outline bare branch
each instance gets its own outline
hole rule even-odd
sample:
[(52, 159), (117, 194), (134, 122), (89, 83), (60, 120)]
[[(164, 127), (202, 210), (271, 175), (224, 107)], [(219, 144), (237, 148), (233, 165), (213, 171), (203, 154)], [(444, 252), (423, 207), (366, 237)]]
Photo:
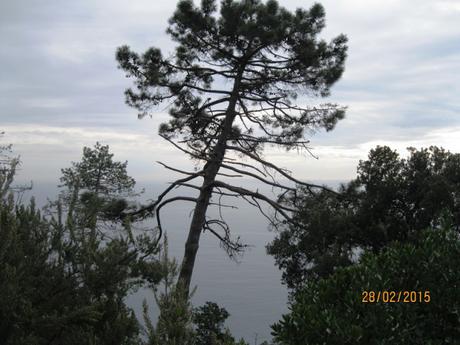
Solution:
[(206, 157), (197, 154), (189, 151), (183, 148), (169, 138), (163, 135), (160, 135), (160, 137), (161, 137), (170, 143), (175, 147), (185, 153), (193, 157), (194, 158), (201, 160), (206, 160)]
[(239, 165), (243, 167), (246, 167), (252, 169), (256, 171), (265, 177), (268, 175), (256, 167), (252, 165), (249, 164), (236, 161), (235, 160), (228, 157), (225, 157), (227, 158), (223, 160), (224, 163), (231, 164)]
[(159, 161), (156, 161), (157, 163), (161, 165), (167, 169), (183, 174), (191, 176), (195, 176), (195, 178), (197, 174), (200, 175), (204, 174), (203, 173), (203, 171), (195, 172), (188, 172), (175, 168), (169, 166)]
[(189, 181), (199, 176), (202, 173), (195, 173), (197, 174), (186, 177), (182, 179), (179, 179), (171, 183), (169, 187), (164, 190), (158, 197), (157, 200), (152, 203), (137, 210), (130, 212), (122, 213), (119, 218), (123, 221), (124, 220), (129, 219), (133, 220), (136, 216), (143, 215), (147, 213), (151, 213), (161, 202), (166, 195), (177, 186)]
[(239, 173), (248, 176), (252, 177), (261, 181), (265, 183), (266, 184), (283, 189), (289, 190), (295, 192), (296, 192), (296, 189), (288, 186), (282, 185), (278, 183), (267, 180), (257, 175), (250, 172), (238, 169), (222, 163), (222, 167)]
[(161, 224), (160, 213), (161, 208), (170, 203), (176, 201), (186, 201), (197, 202), (196, 198), (181, 196), (176, 196), (178, 197), (174, 197), (167, 199), (161, 203), (160, 203), (156, 209), (156, 216), (158, 231), (157, 244), (160, 240), (163, 232)]
[(275, 165), (274, 164), (264, 160), (257, 155), (247, 151), (239, 147), (235, 146), (231, 146), (227, 145), (227, 149), (234, 150), (232, 151), (237, 151), (258, 162), (265, 166), (270, 168), (276, 171), (286, 178), (299, 185), (306, 187), (311, 192), (311, 188), (315, 188), (322, 189), (331, 193), (336, 194), (338, 193), (324, 186), (308, 183), (303, 182), (296, 179), (286, 172), (285, 169), (280, 168)]
[(251, 191), (244, 188), (230, 185), (221, 181), (216, 181), (212, 184), (215, 186), (221, 187), (241, 195), (246, 195), (264, 201), (274, 208), (278, 210), (286, 219), (290, 221), (291, 217), (285, 211), (295, 212), (296, 210), (281, 204), (273, 200), (258, 192)]

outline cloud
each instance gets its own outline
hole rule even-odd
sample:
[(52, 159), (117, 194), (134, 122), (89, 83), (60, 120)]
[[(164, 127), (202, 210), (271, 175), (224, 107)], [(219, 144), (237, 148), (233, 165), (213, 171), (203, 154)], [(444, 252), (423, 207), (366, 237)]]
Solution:
[[(175, 2), (153, 2), (149, 0), (123, 1), (101, 1), (55, 2), (47, 0), (38, 3), (19, 0), (0, 3), (0, 37), (4, 49), (0, 50), (0, 62), (2, 77), (0, 84), (0, 120), (9, 137), (23, 153), (25, 164), (45, 178), (72, 159), (78, 159), (82, 146), (91, 145), (97, 140), (108, 142), (114, 151), (131, 160), (138, 174), (149, 179), (151, 163), (158, 157), (180, 159), (181, 155), (163, 145), (156, 134), (158, 123), (167, 118), (165, 106), (161, 106), (153, 121), (137, 121), (135, 111), (124, 104), (123, 90), (132, 84), (117, 67), (114, 57), (116, 47), (126, 43), (140, 52), (153, 45), (170, 52), (174, 45), (165, 33), (168, 18), (175, 8)], [(270, 150), (266, 153), (306, 178), (326, 177), (331, 178), (353, 177), (357, 161), (366, 157), (368, 149), (379, 143), (385, 143), (402, 150), (407, 146), (426, 146), (434, 144), (458, 150), (456, 135), (460, 126), (460, 83), (453, 72), (460, 69), (460, 27), (458, 23), (459, 6), (456, 0), (379, 1), (375, 0), (323, 0), (328, 22), (324, 37), (329, 39), (342, 32), (348, 34), (350, 50), (343, 78), (333, 87), (331, 101), (348, 106), (347, 117), (330, 133), (318, 133), (310, 139), (319, 160), (309, 159), (297, 155), (287, 156)], [(292, 0), (284, 0), (279, 3), (291, 9), (312, 4)], [(182, 160), (181, 166), (190, 167), (190, 161)], [(53, 156), (53, 163), (43, 165), (46, 160)]]
[(138, 180), (144, 180), (165, 181), (169, 180), (168, 173), (155, 162), (160, 161), (169, 162), (182, 169), (190, 169), (190, 161), (161, 138), (150, 133), (145, 125), (147, 121), (139, 124), (139, 130), (131, 130), (109, 127), (105, 128), (99, 127), (63, 127), (48, 125), (31, 124), (17, 125), (5, 125), (0, 129), (6, 133), (1, 139), (1, 143), (11, 143), (15, 154), (21, 156), (23, 166), (19, 176), (19, 181), (26, 181), (30, 180), (51, 182), (59, 180), (60, 169), (70, 165), (70, 161), (80, 161), (83, 146), (91, 147), (97, 142), (110, 146), (111, 152), (115, 153), (115, 159), (122, 161), (128, 160), (130, 173)]

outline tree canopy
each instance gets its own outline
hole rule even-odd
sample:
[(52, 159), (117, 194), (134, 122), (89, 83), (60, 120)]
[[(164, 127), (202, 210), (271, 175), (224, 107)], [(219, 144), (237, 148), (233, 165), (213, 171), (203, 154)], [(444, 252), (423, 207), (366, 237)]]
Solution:
[(284, 227), (267, 247), (269, 254), (273, 255), (279, 268), (283, 270), (283, 280), (291, 288), (295, 290), (303, 285), (307, 280), (330, 276), (336, 268), (354, 263), (361, 250), (370, 250), (377, 253), (393, 241), (410, 242), (418, 232), (431, 226), (438, 227), (442, 218), (447, 214), (452, 220), (454, 226), (458, 231), (460, 224), (460, 154), (455, 154), (438, 147), (417, 150), (410, 147), (408, 159), (401, 158), (397, 152), (383, 145), (370, 151), (368, 159), (359, 163), (357, 178), (342, 186), (336, 194), (321, 191), (316, 193), (305, 192), (302, 197), (291, 198), (290, 202), (298, 208), (295, 218), (298, 223)]
[[(319, 129), (331, 130), (344, 115), (344, 108), (332, 103), (307, 105), (304, 96), (324, 97), (329, 95), (330, 88), (342, 75), (347, 48), (345, 35), (339, 35), (328, 43), (318, 36), (325, 25), (325, 13), (322, 5), (316, 4), (307, 10), (300, 8), (293, 12), (279, 6), (277, 1), (244, 0), (240, 1), (223, 0), (218, 7), (215, 0), (203, 0), (198, 7), (190, 0), (181, 0), (169, 21), (167, 32), (177, 45), (173, 54), (165, 55), (157, 48), (151, 48), (141, 55), (126, 46), (119, 47), (116, 56), (120, 67), (134, 80), (135, 88), (126, 90), (127, 103), (139, 110), (139, 116), (152, 115), (153, 108), (163, 102), (168, 102), (171, 120), (160, 126), (159, 133), (167, 141), (197, 162), (196, 171), (183, 171), (162, 163), (167, 169), (186, 175), (171, 184), (154, 203), (130, 214), (131, 217), (144, 215), (154, 210), (161, 230), (160, 209), (170, 202), (181, 200), (195, 204), (179, 279), (189, 287), (201, 233), (204, 229), (217, 237), (229, 254), (240, 252), (245, 246), (231, 239), (228, 225), (222, 218), (212, 219), (207, 217), (208, 206), (222, 207), (227, 204), (221, 200), (239, 196), (260, 209), (260, 203), (266, 203), (275, 210), (276, 215), (289, 220), (292, 209), (261, 193), (223, 181), (220, 177), (247, 177), (261, 181), (284, 192), (296, 189), (275, 180), (274, 175), (278, 174), (289, 181), (312, 188), (316, 186), (296, 180), (284, 169), (265, 160), (262, 156), (264, 145), (275, 145), (290, 149), (308, 149), (306, 136)], [(165, 198), (176, 187), (191, 188), (198, 193), (196, 198), (181, 195)]]

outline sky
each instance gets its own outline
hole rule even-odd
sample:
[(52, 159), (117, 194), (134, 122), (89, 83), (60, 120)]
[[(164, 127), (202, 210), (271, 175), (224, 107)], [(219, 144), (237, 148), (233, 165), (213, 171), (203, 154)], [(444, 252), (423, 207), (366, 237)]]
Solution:
[[(154, 162), (159, 160), (191, 168), (192, 163), (156, 135), (158, 124), (167, 118), (167, 109), (161, 105), (151, 119), (138, 120), (136, 111), (125, 105), (123, 92), (132, 83), (117, 66), (114, 55), (117, 47), (126, 44), (140, 53), (152, 45), (170, 53), (174, 47), (165, 32), (167, 20), (175, 8), (175, 1), (132, 0), (128, 1), (101, 0), (57, 1), (16, 0), (0, 2), (0, 129), (5, 132), (1, 142), (14, 144), (14, 153), (21, 155), (23, 163), (19, 179), (36, 183), (57, 181), (61, 168), (80, 158), (82, 146), (92, 146), (97, 141), (110, 145), (117, 159), (129, 161), (129, 172), (139, 181), (165, 181), (169, 176)], [(320, 2), (325, 6), (327, 26), (322, 36), (327, 40), (343, 32), (350, 39), (345, 73), (332, 89), (329, 101), (348, 106), (346, 116), (331, 133), (318, 133), (310, 138), (313, 150), (318, 159), (294, 152), (289, 154), (277, 149), (268, 149), (265, 157), (291, 170), (296, 177), (306, 180), (344, 180), (354, 178), (359, 159), (365, 159), (369, 150), (377, 145), (387, 144), (405, 156), (407, 146), (424, 147), (437, 144), (455, 152), (460, 152), (460, 82), (457, 74), (460, 69), (460, 2), (456, 0), (328, 0)], [(280, 4), (287, 8), (310, 7), (314, 2), (281, 0)]]

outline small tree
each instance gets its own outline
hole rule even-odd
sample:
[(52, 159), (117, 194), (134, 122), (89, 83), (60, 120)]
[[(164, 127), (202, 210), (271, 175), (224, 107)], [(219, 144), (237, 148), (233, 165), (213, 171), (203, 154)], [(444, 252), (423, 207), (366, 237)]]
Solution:
[[(308, 142), (304, 137), (308, 132), (321, 129), (332, 130), (337, 122), (344, 117), (344, 109), (331, 103), (314, 106), (307, 106), (300, 96), (328, 96), (330, 87), (342, 76), (346, 54), (346, 36), (340, 35), (328, 43), (317, 38), (326, 23), (323, 6), (316, 4), (308, 10), (298, 9), (293, 13), (279, 6), (276, 1), (245, 0), (241, 1), (223, 0), (220, 5), (220, 15), (216, 17), (217, 7), (215, 0), (203, 0), (200, 7), (196, 7), (191, 0), (181, 0), (170, 20), (167, 32), (178, 45), (172, 57), (164, 57), (159, 49), (151, 48), (141, 55), (134, 53), (126, 45), (117, 50), (117, 59), (120, 67), (135, 80), (136, 90), (129, 89), (126, 93), (127, 103), (140, 111), (139, 118), (147, 115), (153, 107), (165, 101), (170, 104), (171, 120), (159, 127), (160, 136), (197, 162), (199, 167), (193, 172), (183, 171), (160, 163), (170, 170), (186, 175), (171, 184), (154, 203), (128, 215), (141, 216), (155, 210), (159, 227), (161, 232), (160, 209), (173, 201), (181, 200), (193, 203), (194, 209), (180, 272), (180, 281), (189, 289), (196, 256), (202, 231), (206, 230), (217, 237), (231, 256), (245, 248), (240, 242), (231, 239), (228, 225), (222, 218), (212, 219), (207, 216), (208, 207), (212, 205), (223, 206), (222, 198), (240, 197), (261, 210), (261, 203), (266, 203), (274, 209), (276, 215), (289, 221), (291, 208), (257, 191), (244, 188), (222, 181), (219, 177), (248, 177), (262, 182), (284, 193), (296, 189), (276, 180), (273, 174), (278, 174), (289, 181), (311, 188), (320, 187), (295, 180), (286, 170), (264, 159), (262, 154), (265, 144), (291, 149), (307, 149)], [(197, 197), (182, 196), (166, 197), (175, 187), (190, 188), (198, 192)], [(200, 184), (193, 183), (201, 178)]]
[[(109, 146), (96, 143), (93, 149), (88, 147), (84, 147), (81, 162), (72, 162), (72, 167), (68, 168), (62, 169), (61, 186), (66, 188), (63, 193), (64, 201), (74, 210), (80, 209), (80, 214), (85, 216), (79, 220), (84, 223), (84, 227), (88, 227), (94, 233), (97, 226), (98, 220), (110, 219), (115, 220), (120, 213), (127, 208), (127, 202), (125, 198), (135, 196), (134, 190), (135, 180), (127, 174), (127, 162), (118, 162), (113, 160), (113, 155), (109, 151)], [(71, 220), (75, 217), (70, 217)]]
[(134, 276), (140, 276), (155, 285), (161, 277), (158, 273), (154, 256), (159, 250), (160, 246), (157, 239), (146, 235), (141, 231), (136, 234), (133, 233), (130, 219), (126, 218), (124, 222), (120, 224), (119, 213), (130, 209), (129, 203), (131, 198), (139, 195), (134, 192), (135, 180), (127, 174), (127, 162), (120, 162), (113, 160), (113, 155), (109, 150), (109, 146), (96, 143), (95, 148), (84, 147), (82, 157), (79, 162), (72, 162), (72, 167), (62, 169), (61, 187), (64, 187), (57, 202), (51, 204), (48, 210), (52, 211), (53, 221), (56, 227), (67, 233), (71, 242), (80, 244), (78, 250), (86, 257), (92, 257), (95, 252), (101, 249), (111, 255), (126, 250), (125, 256), (119, 258), (119, 264), (130, 269)]

